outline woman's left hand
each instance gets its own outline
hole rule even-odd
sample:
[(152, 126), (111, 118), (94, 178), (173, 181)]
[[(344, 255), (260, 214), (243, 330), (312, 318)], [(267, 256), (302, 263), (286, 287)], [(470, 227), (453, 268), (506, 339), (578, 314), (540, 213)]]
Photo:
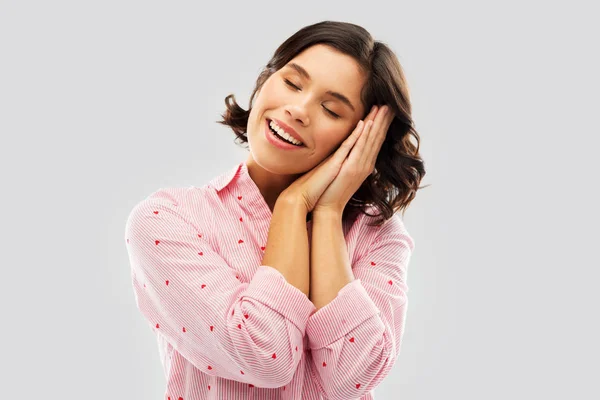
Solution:
[(341, 214), (346, 205), (368, 176), (374, 171), (376, 159), (394, 115), (389, 109), (389, 106), (385, 105), (378, 109), (374, 107), (366, 118), (361, 132), (357, 140), (343, 164), (338, 174), (320, 197), (313, 210), (313, 214), (324, 211), (332, 211)]

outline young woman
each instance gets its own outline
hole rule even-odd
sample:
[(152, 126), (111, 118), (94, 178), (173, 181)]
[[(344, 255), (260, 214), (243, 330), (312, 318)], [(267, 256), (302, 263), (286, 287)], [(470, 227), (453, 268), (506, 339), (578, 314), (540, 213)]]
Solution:
[(415, 244), (396, 212), (410, 204), (426, 171), (418, 152), (419, 137), (413, 126), (408, 88), (400, 65), (392, 51), (356, 24), (326, 21), (300, 29), (280, 46), (258, 78), (248, 112), (237, 105), (232, 94), (225, 99), (227, 110), (220, 123), (230, 126), (240, 140), (249, 144), (249, 158), (200, 188), (164, 188), (153, 193), (134, 207), (127, 221), (126, 234), (136, 304), (156, 334), (167, 379), (165, 399), (178, 400), (219, 399), (374, 399), (374, 389), (388, 374), (399, 356), (407, 309), (407, 267)]

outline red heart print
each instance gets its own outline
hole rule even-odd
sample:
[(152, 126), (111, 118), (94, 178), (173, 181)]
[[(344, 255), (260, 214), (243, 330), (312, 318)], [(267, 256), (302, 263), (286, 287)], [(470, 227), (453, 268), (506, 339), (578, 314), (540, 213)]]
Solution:
[(255, 386), (253, 384), (249, 384), (249, 387), (252, 388)]
[(199, 235), (197, 236), (201, 238), (203, 236), (201, 234), (197, 234)]
[(360, 384), (356, 384), (356, 387), (357, 389), (360, 388), (361, 384), (359, 383)]
[(184, 331), (182, 332), (186, 332), (186, 328), (184, 326), (182, 330)]
[(276, 357), (276, 353), (273, 353), (272, 358), (275, 359)]
[(296, 351), (298, 351), (298, 347), (296, 345), (295, 350)]
[(157, 245), (161, 242), (159, 240), (155, 240), (155, 244)]
[(390, 281), (387, 282), (391, 285), (393, 284), (392, 280), (391, 279)]
[(372, 261), (371, 260), (371, 265), (374, 266), (376, 265), (376, 263)]
[(202, 256), (203, 254), (203, 252), (199, 252), (198, 254)]
[(214, 327), (215, 326), (210, 326), (210, 330), (213, 331)]
[(157, 322), (156, 326), (157, 330), (159, 328), (159, 324)]
[(208, 368), (208, 370), (212, 370), (212, 366), (209, 365)]
[(325, 361), (324, 361), (322, 365), (324, 366), (322, 367), (326, 367), (326, 365), (327, 365)]
[(201, 287), (202, 289), (206, 287), (206, 284), (202, 284)]
[(353, 337), (349, 339), (350, 342), (354, 342), (354, 340), (355, 342), (354, 337)]
[(211, 388), (210, 384), (209, 386), (208, 384), (208, 390), (212, 389)]
[(166, 280), (166, 284), (168, 287), (169, 283), (169, 280)]
[(240, 370), (241, 374), (245, 374), (244, 373), (241, 369), (241, 372)]
[(243, 221), (243, 218), (241, 217), (238, 219), (241, 221)]
[(243, 243), (243, 240), (241, 239), (239, 239), (238, 243)]
[(154, 214), (158, 214), (158, 211), (154, 211)]
[(241, 324), (238, 324), (238, 328), (241, 329)]
[(248, 314), (244, 314), (244, 316), (247, 320), (249, 317), (249, 315)]
[(239, 196), (237, 197), (239, 201), (240, 200), (242, 199), (242, 196)]
[(263, 250), (264, 251), (266, 247), (265, 246), (261, 246), (261, 250)]

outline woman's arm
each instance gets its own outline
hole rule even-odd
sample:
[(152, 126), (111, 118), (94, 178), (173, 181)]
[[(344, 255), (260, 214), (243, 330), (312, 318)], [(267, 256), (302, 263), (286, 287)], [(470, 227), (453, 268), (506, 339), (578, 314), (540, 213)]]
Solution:
[(296, 287), (308, 297), (309, 293), (309, 249), (306, 219), (308, 211), (305, 205), (301, 202), (281, 195), (276, 202), (271, 220), (265, 252), (263, 257), (262, 264), (277, 269), (285, 278), (287, 282)]
[[(340, 223), (337, 215), (314, 213), (311, 254), (311, 269), (310, 299), (318, 310), (310, 315), (306, 328), (311, 357), (316, 373), (314, 377), (325, 398), (332, 399), (361, 398), (380, 384), (390, 371), (399, 356), (406, 320), (408, 301), (407, 271), (414, 244), (399, 215), (395, 215), (380, 226), (373, 227), (361, 226), (361, 235), (354, 247), (351, 269)], [(359, 216), (361, 224), (367, 220)], [(343, 284), (347, 278), (349, 283)]]
[(160, 189), (135, 206), (127, 219), (125, 235), (131, 268), (131, 276), (137, 306), (154, 331), (162, 336), (197, 369), (206, 374), (266, 388), (277, 388), (289, 383), (300, 361), (307, 320), (315, 310), (314, 306), (304, 294), (287, 282), (276, 269), (260, 265), (249, 282), (242, 282), (237, 275), (237, 269), (245, 265), (230, 265), (202, 234), (209, 227), (207, 214), (196, 219), (200, 226), (191, 223), (185, 205), (179, 200), (187, 195), (186, 188)]
[(333, 212), (317, 211), (313, 213), (312, 242), (309, 268), (310, 280), (310, 289), (309, 298), (318, 310), (332, 301), (337, 295), (340, 290), (355, 279), (353, 273), (342, 228), (342, 214)]

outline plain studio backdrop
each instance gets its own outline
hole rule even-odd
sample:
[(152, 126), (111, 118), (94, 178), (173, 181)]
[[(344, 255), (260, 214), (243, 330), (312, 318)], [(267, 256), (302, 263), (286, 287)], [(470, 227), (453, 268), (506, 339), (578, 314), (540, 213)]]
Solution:
[(6, 399), (161, 399), (166, 385), (154, 334), (135, 306), (124, 234), (125, 221), (133, 206), (159, 187), (201, 185), (247, 157), (247, 151), (235, 144), (232, 131), (214, 122), (224, 110), (224, 97), (233, 92), (245, 107), (258, 74), (280, 42), (302, 27), (326, 19), (357, 23), (394, 49), (405, 71), (427, 171), (423, 185), (403, 219), (417, 246), (408, 267), (409, 307), (401, 353), (395, 367), (375, 391), (377, 399), (599, 399), (598, 378), (599, 195), (598, 116), (599, 79), (597, 10), (581, 2), (504, 1), (322, 2), (171, 2), (119, 1), (0, 1), (0, 108), (2, 209), (2, 393)]

